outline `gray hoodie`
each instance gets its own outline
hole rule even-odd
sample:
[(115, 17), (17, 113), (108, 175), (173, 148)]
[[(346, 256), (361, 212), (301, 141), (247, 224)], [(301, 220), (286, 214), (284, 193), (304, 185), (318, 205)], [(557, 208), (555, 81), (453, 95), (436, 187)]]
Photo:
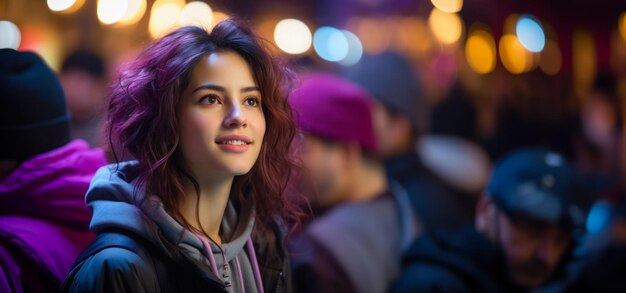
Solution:
[[(102, 167), (95, 175), (86, 196), (86, 203), (93, 213), (90, 229), (96, 234), (108, 228), (124, 229), (141, 236), (172, 258), (177, 257), (165, 247), (169, 245), (177, 245), (185, 256), (210, 278), (225, 285), (226, 289), (231, 292), (259, 292), (258, 287), (262, 287), (258, 266), (250, 238), (254, 223), (253, 209), (242, 209), (239, 214), (231, 202), (227, 205), (222, 226), (225, 240), (221, 248), (184, 228), (166, 212), (160, 199), (154, 195), (146, 195), (143, 190), (135, 190), (135, 183), (137, 162), (131, 161)], [(137, 274), (136, 278), (142, 283), (141, 291), (153, 291), (158, 282), (142, 278), (142, 270), (147, 270), (151, 268), (141, 257), (124, 255), (130, 253), (119, 248), (107, 248), (87, 259), (78, 273), (73, 288), (80, 288), (80, 291), (95, 291), (103, 285), (97, 283), (104, 281), (86, 276), (104, 269), (97, 266), (103, 266), (114, 272), (108, 272), (107, 276), (128, 271), (133, 272), (125, 278), (133, 278), (132, 273)], [(111, 265), (111, 259), (119, 260), (116, 264)], [(251, 249), (248, 255), (244, 249)], [(87, 280), (87, 285), (81, 280)]]

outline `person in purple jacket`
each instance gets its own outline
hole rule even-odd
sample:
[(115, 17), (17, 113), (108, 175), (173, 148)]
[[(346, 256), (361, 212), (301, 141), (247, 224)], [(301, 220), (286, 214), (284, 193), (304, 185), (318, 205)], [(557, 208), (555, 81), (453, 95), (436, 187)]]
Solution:
[(0, 292), (56, 292), (78, 255), (94, 237), (88, 228), (91, 215), (84, 202), (84, 196), (92, 177), (99, 167), (107, 163), (102, 149), (90, 149), (86, 142), (81, 140), (70, 141), (69, 116), (66, 108), (65, 97), (58, 78), (39, 56), (30, 52), (21, 52), (10, 49), (0, 49)]

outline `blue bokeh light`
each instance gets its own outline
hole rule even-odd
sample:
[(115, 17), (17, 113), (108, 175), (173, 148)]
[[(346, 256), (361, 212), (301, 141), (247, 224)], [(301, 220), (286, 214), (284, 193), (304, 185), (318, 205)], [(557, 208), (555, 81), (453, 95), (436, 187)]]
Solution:
[(587, 231), (592, 234), (598, 233), (605, 229), (609, 225), (611, 218), (611, 208), (609, 204), (605, 202), (601, 201), (592, 206), (587, 217), (586, 226)]
[(539, 52), (543, 50), (545, 46), (545, 34), (543, 29), (541, 25), (538, 20), (531, 16), (524, 15), (519, 17), (516, 26), (516, 33), (519, 40), (522, 45), (527, 49), (532, 52)]
[(338, 29), (331, 27), (325, 26), (317, 29), (313, 38), (313, 45), (316, 52), (322, 59), (332, 62), (337, 62), (345, 59), (348, 54), (349, 48), (349, 42), (344, 33)]
[(349, 45), (348, 52), (345, 58), (339, 61), (340, 65), (349, 66), (356, 64), (361, 58), (363, 54), (363, 47), (361, 42), (359, 38), (355, 34), (351, 32), (346, 30), (342, 30), (347, 40)]

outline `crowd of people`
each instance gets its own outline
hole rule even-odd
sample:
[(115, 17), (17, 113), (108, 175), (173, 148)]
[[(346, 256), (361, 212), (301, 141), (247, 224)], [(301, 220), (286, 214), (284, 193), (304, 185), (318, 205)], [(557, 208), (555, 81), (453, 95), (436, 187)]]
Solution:
[(209, 30), (197, 27), (181, 27), (147, 45), (137, 58), (119, 70), (107, 88), (105, 61), (85, 49), (68, 56), (57, 76), (36, 53), (0, 48), (0, 292), (626, 292), (621, 274), (626, 272), (626, 202), (624, 196), (621, 107), (610, 75), (599, 77), (592, 96), (583, 106), (565, 143), (542, 143), (538, 140), (523, 141), (527, 132), (519, 131), (520, 116), (510, 114), (497, 122), (493, 136), (482, 140), (476, 130), (478, 112), (460, 84), (455, 86), (444, 99), (431, 108), (423, 104), (423, 82), (404, 55), (391, 51), (366, 56), (355, 65), (339, 71), (294, 67), (276, 57), (254, 30), (237, 20), (228, 18)]

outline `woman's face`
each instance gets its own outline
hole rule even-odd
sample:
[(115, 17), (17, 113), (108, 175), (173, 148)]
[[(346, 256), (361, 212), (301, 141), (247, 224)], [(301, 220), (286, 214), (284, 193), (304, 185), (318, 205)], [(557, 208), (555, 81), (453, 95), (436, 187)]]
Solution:
[(178, 110), (180, 125), (180, 147), (186, 164), (194, 176), (200, 180), (223, 178), (246, 174), (252, 167), (258, 158), (263, 141), (266, 125), (262, 107), (262, 97), (249, 66), (241, 56), (232, 51), (220, 51), (203, 56), (194, 67), (189, 85), (184, 91)]

